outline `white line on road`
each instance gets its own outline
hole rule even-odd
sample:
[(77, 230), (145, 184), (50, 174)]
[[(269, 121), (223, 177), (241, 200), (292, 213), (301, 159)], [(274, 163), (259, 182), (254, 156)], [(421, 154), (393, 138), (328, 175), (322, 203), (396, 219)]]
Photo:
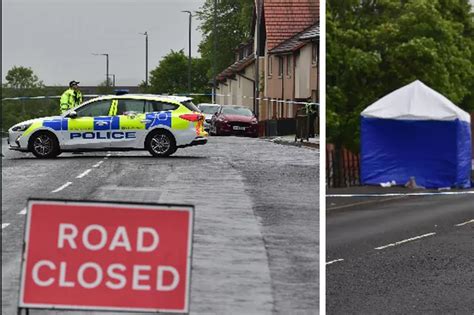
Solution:
[(21, 215), (26, 215), (27, 211), (27, 210), (28, 209), (24, 208), (19, 212), (17, 213)]
[(55, 193), (60, 191), (64, 189), (70, 185), (72, 184), (72, 182), (68, 182), (66, 183), (60, 187), (52, 191), (51, 192), (51, 193)]
[(10, 223), (2, 223), (2, 229), (3, 229), (10, 225)]
[(414, 237), (400, 241), (386, 245), (374, 248), (377, 250), (385, 249), (386, 248), (395, 246), (408, 242), (420, 239), (426, 237), (431, 236), (437, 234), (435, 232), (429, 233), (422, 235)]
[(461, 226), (472, 223), (474, 223), (474, 219), (471, 219), (471, 220), (458, 224), (454, 225), (458, 227)]
[(406, 196), (427, 196), (450, 195), (459, 195), (474, 194), (474, 191), (459, 191), (455, 192), (437, 192), (427, 193), (429, 192), (423, 193), (384, 193), (376, 194), (378, 193), (366, 194), (329, 194), (325, 196), (327, 197), (341, 197), (345, 198), (354, 197), (383, 197)]
[(100, 161), (94, 165), (93, 164), (93, 168), (96, 168), (100, 166), (104, 161)]
[(326, 262), (326, 265), (328, 265), (338, 262), (344, 261), (344, 259), (337, 259), (332, 261)]
[(78, 179), (79, 179), (85, 176), (90, 172), (91, 172), (91, 169), (89, 169), (85, 171), (76, 177)]

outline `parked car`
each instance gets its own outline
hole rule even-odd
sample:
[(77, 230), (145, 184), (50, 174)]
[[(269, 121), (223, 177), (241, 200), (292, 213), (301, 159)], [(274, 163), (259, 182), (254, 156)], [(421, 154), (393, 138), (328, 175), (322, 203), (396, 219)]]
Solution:
[(221, 105), (216, 104), (202, 103), (197, 105), (197, 106), (201, 112), (205, 115), (204, 128), (205, 131), (209, 132), (210, 128), (210, 123), (213, 115), (218, 111), (221, 106)]
[(15, 150), (23, 152), (32, 152), (37, 158), (54, 158), (62, 152), (73, 152), (119, 150), (123, 151), (134, 150), (147, 150), (155, 157), (169, 156), (179, 148), (206, 144), (208, 133), (203, 130), (204, 117), (188, 97), (125, 94), (118, 96), (104, 96), (90, 100), (73, 109), (67, 111), (60, 116), (39, 118), (22, 122), (10, 128), (8, 141), (11, 150)]
[(212, 117), (211, 121), (210, 134), (213, 135), (241, 135), (245, 136), (258, 137), (258, 121), (253, 112), (249, 108), (242, 106), (221, 106), (218, 112)]

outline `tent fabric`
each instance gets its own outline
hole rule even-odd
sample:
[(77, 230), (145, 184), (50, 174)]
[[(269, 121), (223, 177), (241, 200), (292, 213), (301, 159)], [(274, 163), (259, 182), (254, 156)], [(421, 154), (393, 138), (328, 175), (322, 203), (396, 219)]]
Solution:
[(417, 185), (429, 188), (451, 187), (470, 188), (471, 153), (470, 134), (470, 125), (461, 121), (438, 121), (392, 120), (372, 118), (362, 118), (361, 165), (361, 180), (363, 184), (374, 185), (395, 181), (397, 185), (404, 185), (409, 181), (410, 177), (414, 177)]
[(450, 121), (458, 119), (470, 123), (470, 115), (458, 107), (445, 97), (439, 93), (425, 85), (421, 81), (417, 80), (391, 93), (380, 99), (365, 109), (361, 114), (364, 117), (392, 119), (417, 120), (437, 120)]
[(414, 177), (417, 185), (429, 188), (451, 187), (470, 188), (471, 164), (471, 133), (470, 116), (437, 92), (418, 81), (412, 83), (389, 94), (365, 109), (361, 114), (361, 184), (378, 185), (382, 183), (395, 181), (397, 185), (403, 185), (409, 181), (410, 177)]

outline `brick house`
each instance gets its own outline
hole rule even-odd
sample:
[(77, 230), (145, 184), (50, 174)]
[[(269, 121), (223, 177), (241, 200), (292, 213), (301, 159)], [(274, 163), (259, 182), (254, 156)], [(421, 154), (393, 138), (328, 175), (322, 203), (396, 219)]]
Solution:
[(318, 67), (319, 27), (316, 23), (303, 31), (298, 33), (286, 40), (267, 52), (265, 59), (266, 68), (265, 71), (265, 98), (270, 99), (267, 107), (268, 111), (266, 114), (268, 119), (291, 118), (295, 116), (295, 110), (300, 106), (290, 101), (303, 102), (311, 101), (318, 102)]
[[(316, 53), (319, 39), (319, 0), (265, 0), (263, 4), (263, 14), (262, 25), (265, 35), (265, 48), (263, 56), (264, 62), (264, 82), (263, 100), (260, 106), (261, 119), (270, 119), (293, 118), (298, 106), (291, 101), (309, 101), (311, 97), (310, 79), (313, 78), (315, 84), (318, 71), (317, 66), (312, 64), (311, 55), (314, 43)], [(303, 39), (313, 31), (317, 32), (317, 41)], [(317, 98), (317, 85), (314, 86), (315, 102)]]
[(253, 110), (254, 109), (255, 79), (255, 57), (253, 47), (253, 40), (239, 46), (235, 51), (235, 62), (219, 74), (216, 78), (217, 87), (216, 92), (216, 103), (223, 105), (243, 105), (248, 107)]
[[(290, 126), (287, 133), (294, 133), (294, 119), (297, 108), (301, 106), (297, 102), (318, 102), (319, 84), (318, 78), (319, 66), (319, 0), (255, 0), (255, 8), (260, 4), (261, 19), (259, 25), (257, 17), (257, 10), (254, 10), (254, 16), (252, 26), (252, 39), (236, 48), (235, 62), (223, 71), (216, 77), (217, 87), (216, 103), (224, 105), (234, 104), (247, 106), (257, 110), (260, 122), (277, 120), (290, 119)], [(256, 75), (256, 55), (259, 59), (259, 89), (258, 102), (254, 100)], [(256, 42), (259, 37), (260, 45)]]

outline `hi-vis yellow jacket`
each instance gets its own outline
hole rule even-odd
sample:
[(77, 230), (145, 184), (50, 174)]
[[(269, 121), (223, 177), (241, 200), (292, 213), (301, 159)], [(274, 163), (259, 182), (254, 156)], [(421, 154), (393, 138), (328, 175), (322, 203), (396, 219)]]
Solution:
[(60, 112), (62, 113), (77, 106), (83, 102), (82, 94), (79, 90), (75, 90), (71, 88), (68, 88), (62, 95), (60, 101)]

